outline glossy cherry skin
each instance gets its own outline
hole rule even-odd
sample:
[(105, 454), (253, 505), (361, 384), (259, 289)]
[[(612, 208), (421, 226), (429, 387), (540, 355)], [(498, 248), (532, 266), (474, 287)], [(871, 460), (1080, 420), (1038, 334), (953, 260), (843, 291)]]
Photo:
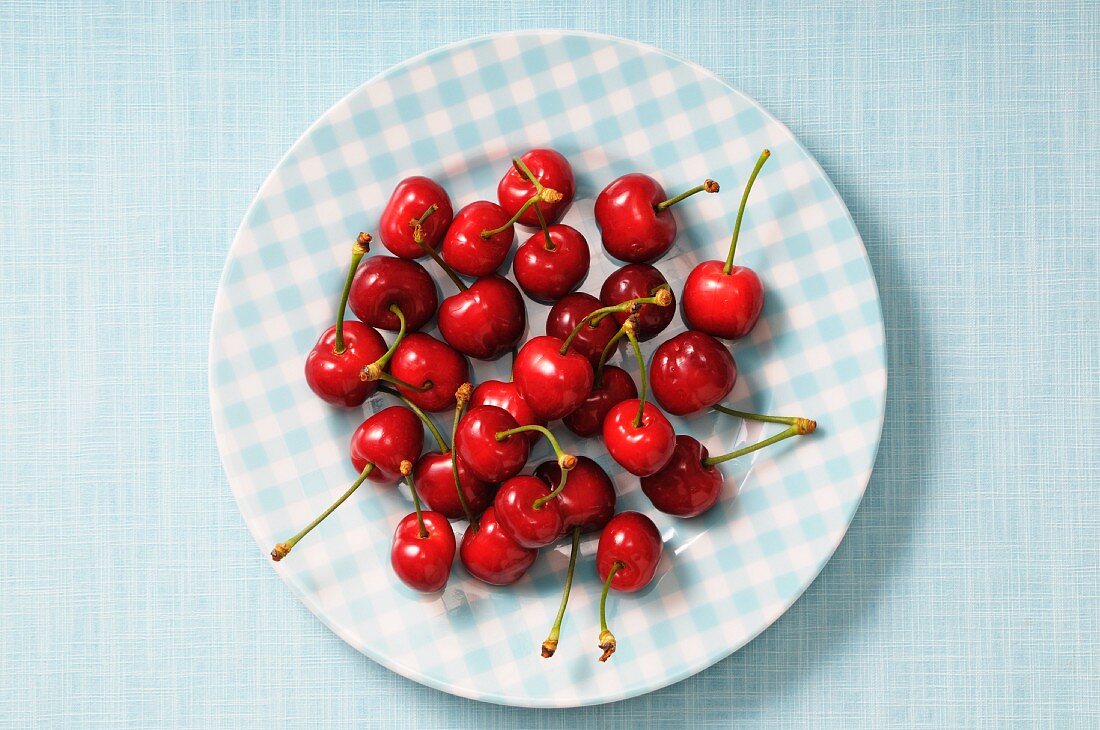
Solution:
[(669, 462), (657, 472), (640, 480), (642, 490), (658, 510), (671, 515), (687, 518), (696, 516), (708, 510), (718, 501), (724, 479), (716, 466), (704, 466), (703, 460), (709, 457), (708, 449), (693, 437), (681, 434), (677, 436), (675, 450)]
[(397, 316), (388, 308), (392, 305), (397, 305), (405, 316), (407, 331), (415, 331), (424, 326), (435, 314), (438, 302), (434, 280), (424, 267), (415, 261), (383, 255), (376, 255), (365, 259), (358, 268), (349, 294), (349, 306), (359, 319), (370, 326), (395, 332), (401, 327)]
[[(478, 385), (474, 390), (469, 401), (471, 407), (486, 405), (496, 406), (508, 412), (516, 421), (518, 425), (540, 425), (545, 426), (546, 422), (535, 413), (523, 398), (514, 382), (505, 382), (497, 380), (487, 380)], [(524, 434), (532, 445), (540, 438), (541, 434), (532, 431)]]
[(525, 293), (534, 300), (545, 303), (557, 301), (581, 284), (587, 275), (590, 263), (590, 253), (588, 243), (580, 232), (568, 225), (557, 224), (548, 227), (549, 234), (554, 250), (547, 250), (545, 236), (542, 231), (538, 231), (519, 247), (513, 261), (513, 273), (518, 283)]
[(670, 208), (659, 212), (655, 206), (669, 198), (662, 187), (655, 179), (640, 173), (631, 173), (616, 179), (601, 191), (595, 202), (594, 211), (596, 221), (601, 231), (603, 246), (609, 255), (626, 262), (641, 263), (654, 261), (669, 250), (676, 237), (677, 225)]
[(444, 339), (457, 350), (476, 359), (486, 360), (495, 358), (511, 349), (521, 338), (526, 328), (526, 309), (522, 296), (516, 286), (503, 277), (493, 274), (478, 279), (467, 289), (444, 299), (439, 311), (439, 329)]
[[(668, 286), (667, 280), (659, 270), (647, 264), (630, 264), (619, 269), (609, 275), (601, 288), (600, 299), (604, 306), (616, 305), (630, 299), (653, 296), (659, 288)], [(663, 307), (653, 304), (643, 304), (637, 313), (636, 326), (636, 335), (640, 341), (646, 341), (654, 337), (666, 328), (675, 315), (675, 296), (673, 300), (669, 306)], [(620, 326), (630, 316), (630, 312), (617, 312), (613, 316)]]
[(460, 558), (467, 571), (474, 577), (488, 584), (501, 586), (515, 583), (525, 574), (537, 558), (538, 550), (521, 547), (503, 531), (496, 519), (494, 507), (490, 506), (481, 516), (478, 529), (468, 528), (463, 536), (459, 550)]
[(571, 349), (564, 355), (559, 354), (564, 341), (556, 337), (540, 336), (528, 340), (520, 349), (513, 365), (513, 378), (524, 399), (535, 413), (546, 421), (556, 420), (569, 414), (581, 404), (591, 390), (593, 382), (593, 369), (588, 359)]
[(486, 239), (481, 236), (481, 231), (497, 229), (509, 220), (509, 215), (497, 204), (487, 201), (476, 201), (459, 210), (445, 236), (441, 248), (442, 258), (456, 271), (467, 276), (478, 277), (495, 273), (504, 262), (515, 238), (513, 225)]
[[(413, 475), (417, 490), (424, 502), (432, 509), (450, 519), (459, 519), (465, 517), (454, 483), (451, 461), (452, 452), (442, 453), (434, 451), (423, 454), (415, 464)], [(460, 482), (465, 500), (472, 514), (476, 516), (490, 505), (496, 492), (496, 485), (479, 479), (473, 475), (460, 458), (457, 463)]]
[(564, 521), (558, 498), (552, 499), (536, 510), (532, 503), (550, 493), (550, 488), (541, 480), (533, 476), (516, 476), (503, 483), (494, 500), (495, 515), (500, 526), (519, 546), (530, 548), (541, 548), (554, 542), (564, 531)]
[(521, 434), (516, 434), (497, 440), (496, 433), (515, 428), (519, 425), (509, 413), (495, 406), (478, 406), (469, 409), (462, 417), (455, 435), (454, 450), (474, 476), (488, 482), (502, 482), (518, 474), (527, 461), (531, 443)]
[(413, 238), (414, 228), (409, 221), (420, 219), (424, 212), (434, 204), (438, 209), (422, 222), (421, 228), (425, 244), (433, 249), (437, 247), (452, 221), (453, 210), (450, 198), (442, 186), (427, 177), (413, 176), (399, 182), (382, 212), (379, 225), (380, 238), (388, 250), (395, 255), (407, 259), (415, 259), (426, 255), (422, 248)]
[(657, 527), (650, 518), (639, 512), (628, 511), (616, 514), (604, 528), (600, 536), (596, 557), (596, 568), (601, 581), (605, 581), (613, 566), (617, 562), (623, 564), (611, 579), (610, 588), (623, 592), (635, 592), (645, 587), (652, 580), (660, 561), (663, 550), (663, 542)]
[(428, 537), (421, 537), (417, 516), (415, 512), (408, 515), (399, 522), (395, 530), (391, 550), (391, 566), (400, 580), (414, 590), (429, 593), (441, 590), (447, 584), (456, 550), (456, 541), (452, 527), (444, 515), (433, 511), (422, 511), (422, 517)]
[(377, 383), (362, 381), (359, 376), (360, 371), (383, 355), (387, 348), (385, 341), (377, 331), (359, 321), (345, 320), (343, 327), (345, 351), (339, 354), (335, 353), (336, 337), (336, 326), (329, 327), (321, 336), (306, 358), (304, 371), (307, 383), (316, 395), (329, 404), (344, 407), (355, 407), (363, 404), (377, 388)]
[[(575, 467), (569, 473), (565, 487), (555, 499), (563, 518), (563, 534), (578, 526), (584, 533), (601, 530), (613, 516), (616, 502), (616, 494), (612, 480), (598, 464), (588, 457), (579, 456)], [(561, 470), (557, 461), (548, 461), (538, 465), (534, 475), (541, 479), (551, 488), (556, 487), (560, 480)]]
[(392, 375), (414, 387), (419, 387), (430, 382), (431, 386), (422, 392), (398, 385), (398, 390), (407, 398), (419, 407), (430, 412), (437, 412), (453, 408), (456, 402), (455, 393), (459, 387), (469, 379), (469, 366), (465, 358), (450, 346), (424, 333), (410, 333), (399, 343), (390, 362), (389, 370)]
[(417, 415), (404, 406), (390, 406), (367, 418), (353, 433), (350, 449), (351, 464), (360, 473), (368, 463), (375, 465), (367, 480), (382, 485), (395, 485), (401, 480), (400, 465), (402, 461), (416, 462), (423, 449), (423, 426)]
[(664, 410), (673, 415), (688, 415), (710, 407), (725, 398), (733, 388), (737, 377), (737, 369), (733, 356), (723, 344), (709, 335), (698, 331), (688, 330), (664, 342), (656, 349), (650, 363), (650, 381), (654, 397)]
[(758, 320), (764, 305), (764, 290), (761, 280), (752, 269), (734, 265), (728, 274), (723, 273), (724, 261), (706, 261), (697, 265), (689, 274), (683, 290), (683, 317), (688, 326), (716, 337), (727, 339), (738, 339), (749, 334)]
[(654, 404), (646, 401), (640, 427), (635, 427), (633, 422), (638, 411), (639, 399), (630, 399), (618, 403), (609, 411), (602, 428), (604, 442), (609, 454), (623, 467), (637, 476), (645, 476), (655, 473), (669, 461), (675, 448), (675, 433), (669, 421)]
[[(559, 338), (564, 341), (584, 317), (603, 306), (602, 301), (591, 295), (580, 291), (565, 296), (553, 306), (547, 316), (545, 331), (547, 335)], [(586, 325), (578, 334), (571, 346), (571, 350), (585, 356), (595, 368), (604, 349), (617, 332), (619, 325), (612, 316), (602, 318), (596, 326)]]
[(601, 433), (603, 422), (611, 408), (624, 400), (637, 398), (638, 392), (634, 381), (626, 371), (618, 367), (605, 365), (600, 383), (594, 385), (586, 399), (572, 412), (563, 418), (563, 422), (570, 431), (583, 438), (588, 438)]
[[(558, 223), (575, 196), (575, 181), (571, 166), (564, 156), (552, 149), (533, 149), (519, 157), (544, 187), (551, 188), (562, 194), (562, 199), (554, 203), (538, 202), (547, 224)], [(536, 193), (535, 186), (513, 164), (499, 181), (497, 191), (500, 205), (510, 218)], [(517, 221), (523, 225), (537, 228), (540, 222), (533, 208), (529, 208)]]

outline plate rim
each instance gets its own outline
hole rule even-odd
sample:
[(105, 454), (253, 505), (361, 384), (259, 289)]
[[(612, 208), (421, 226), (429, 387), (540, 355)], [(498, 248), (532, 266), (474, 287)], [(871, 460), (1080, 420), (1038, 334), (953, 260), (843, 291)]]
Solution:
[(813, 568), (813, 576), (782, 605), (773, 618), (736, 646), (724, 647), (700, 664), (675, 671), (656, 681), (589, 699), (561, 702), (550, 696), (545, 698), (517, 697), (498, 693), (480, 694), (461, 686), (438, 680), (372, 649), (352, 642), (315, 602), (284, 577), (274, 563), (271, 568), (290, 592), (323, 624), (347, 645), (392, 672), (435, 690), (476, 701), (505, 706), (548, 709), (594, 706), (622, 701), (664, 689), (703, 672), (742, 649), (778, 622), (817, 580), (844, 540), (864, 499), (877, 462), (884, 427), (889, 388), (889, 362), (882, 297), (866, 245), (846, 201), (816, 157), (788, 127), (754, 98), (708, 68), (654, 45), (605, 33), (559, 28), (502, 31), (468, 37), (428, 49), (379, 71), (331, 104), (300, 134), (273, 166), (249, 202), (227, 250), (212, 308), (207, 349), (207, 385), (211, 422), (222, 470), (241, 517), (262, 552), (267, 552), (244, 511), (240, 496), (233, 487), (215, 411), (214, 357), (216, 341), (216, 325), (226, 291), (226, 282), (234, 252), (247, 226), (249, 215), (281, 168), (303, 142), (325, 121), (332, 111), (380, 79), (432, 56), (475, 44), (508, 37), (543, 36), (577, 36), (629, 46), (673, 60), (713, 80), (760, 111), (768, 122), (778, 126), (806, 157), (837, 199), (863, 253), (874, 291), (880, 336), (883, 379), (877, 429), (870, 452), (870, 463), (857, 500), (853, 502), (838, 540)]

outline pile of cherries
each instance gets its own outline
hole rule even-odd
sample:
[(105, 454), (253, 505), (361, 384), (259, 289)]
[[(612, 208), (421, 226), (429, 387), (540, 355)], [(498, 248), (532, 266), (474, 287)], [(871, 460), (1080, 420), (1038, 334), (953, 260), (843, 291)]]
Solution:
[[(498, 183), (497, 202), (475, 201), (455, 212), (446, 190), (431, 178), (411, 177), (398, 183), (379, 220), (380, 241), (394, 255), (365, 256), (373, 237), (359, 233), (334, 325), (325, 331), (305, 360), (305, 377), (313, 392), (333, 406), (357, 408), (379, 391), (402, 401), (368, 417), (351, 436), (350, 458), (359, 476), (331, 507), (271, 553), (277, 562), (366, 481), (390, 488), (406, 481), (416, 508), (395, 527), (391, 555), (392, 570), (411, 589), (439, 592), (448, 582), (456, 552), (469, 575), (499, 587), (518, 581), (535, 562), (540, 549), (568, 537), (572, 548), (560, 609), (541, 653), (548, 658), (555, 652), (583, 533), (600, 532), (595, 564), (603, 585), (600, 604), (602, 662), (615, 651), (616, 641), (606, 625), (607, 591), (636, 592), (651, 582), (662, 555), (662, 537), (652, 520), (640, 512), (615, 512), (616, 494), (611, 478), (594, 460), (564, 452), (547, 424), (558, 421), (580, 438), (601, 438), (612, 459), (640, 479), (641, 489), (659, 511), (685, 519), (704, 513), (718, 501), (723, 481), (718, 464), (817, 427), (810, 419), (743, 413), (718, 404), (733, 388), (738, 372), (732, 353), (718, 338), (733, 340), (749, 334), (761, 313), (765, 291), (755, 271), (732, 263), (750, 189), (770, 153), (763, 150), (744, 188), (727, 257), (695, 265), (680, 293), (683, 318), (689, 329), (657, 346), (647, 369), (638, 343), (657, 337), (673, 319), (676, 296), (654, 263), (670, 250), (678, 230), (670, 208), (698, 192), (718, 193), (720, 187), (712, 179), (671, 198), (654, 178), (636, 172), (616, 179), (600, 192), (593, 209), (606, 253), (626, 264), (607, 277), (598, 297), (575, 291), (589, 273), (590, 247), (581, 232), (560, 222), (575, 194), (574, 172), (566, 158), (552, 149), (534, 149), (517, 158)], [(676, 432), (666, 413), (684, 417), (711, 408), (731, 416), (785, 425), (787, 429), (759, 443), (713, 457), (697, 439)], [(472, 387), (468, 359), (491, 360), (512, 352), (512, 380), (488, 380)], [(551, 306), (544, 334), (520, 343), (528, 323), (524, 296)], [(639, 364), (639, 382), (608, 360), (625, 338)], [(439, 302), (435, 281), (417, 258), (431, 257), (456, 290)], [(516, 224), (536, 229), (516, 250), (511, 270), (518, 286), (498, 273), (514, 244)], [(546, 438), (556, 456), (523, 475), (533, 445)], [(453, 411), (449, 443), (427, 413)], [(442, 340), (419, 331), (435, 316)], [(451, 520), (469, 523), (458, 545)], [(432, 434), (436, 449), (424, 451), (424, 426)], [(378, 330), (397, 333), (389, 346)], [(348, 305), (358, 319), (344, 321)]]

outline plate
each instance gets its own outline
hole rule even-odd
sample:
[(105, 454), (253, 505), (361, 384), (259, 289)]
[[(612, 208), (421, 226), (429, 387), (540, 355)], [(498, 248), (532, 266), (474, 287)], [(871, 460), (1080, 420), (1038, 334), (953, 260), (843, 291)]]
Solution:
[[(609, 599), (609, 620), (620, 649), (606, 665), (597, 662), (599, 584), (593, 565), (595, 538), (585, 540), (558, 654), (544, 661), (538, 651), (556, 611), (569, 545), (547, 548), (529, 574), (514, 587), (490, 589), (458, 567), (442, 596), (423, 597), (406, 590), (391, 573), (387, 556), (394, 526), (411, 508), (407, 491), (364, 487), (274, 569), (318, 618), (363, 654), (407, 677), (450, 693), (501, 704), (562, 707), (601, 703), (639, 695), (690, 676), (737, 650), (778, 618), (816, 577), (843, 537), (869, 480), (883, 420), (886, 380), (883, 324), (876, 285), (861, 239), (841, 198), (820, 167), (786, 128), (750, 99), (705, 70), (645, 45), (602, 36), (550, 31), (486, 36), (438, 49), (389, 69), (336, 104), (305, 132), (265, 181), (233, 241), (216, 300), (209, 354), (212, 413), (220, 453), (241, 513), (264, 555), (330, 503), (356, 475), (347, 457), (350, 434), (367, 413), (391, 403), (385, 395), (352, 412), (333, 410), (314, 397), (303, 379), (303, 360), (319, 333), (330, 324), (356, 233), (375, 229), (382, 207), (399, 178), (422, 173), (443, 183), (457, 205), (489, 197), (513, 154), (548, 145), (567, 155), (577, 174), (578, 197), (566, 219), (585, 234), (593, 248), (593, 267), (582, 289), (595, 293), (614, 265), (602, 252), (591, 213), (594, 196), (613, 178), (631, 171), (647, 171), (672, 192), (714, 177), (725, 189), (676, 207), (681, 234), (661, 267), (677, 293), (695, 262), (724, 256), (744, 183), (761, 148), (773, 151), (749, 199), (737, 260), (761, 273), (767, 296), (763, 317), (749, 338), (732, 345), (741, 376), (727, 403), (735, 407), (818, 419), (819, 431), (724, 465), (725, 491), (718, 505), (703, 517), (682, 521), (653, 511), (637, 484), (594, 445), (563, 439), (566, 448), (591, 455), (614, 477), (622, 509), (641, 509), (654, 516), (667, 546), (657, 577), (646, 591)], [(718, 454), (760, 438), (766, 429), (713, 413), (673, 422)], [(528, 337), (543, 333), (546, 307), (530, 304)], [(474, 366), (478, 380), (506, 373), (506, 360)], [(679, 315), (665, 335), (684, 329)]]

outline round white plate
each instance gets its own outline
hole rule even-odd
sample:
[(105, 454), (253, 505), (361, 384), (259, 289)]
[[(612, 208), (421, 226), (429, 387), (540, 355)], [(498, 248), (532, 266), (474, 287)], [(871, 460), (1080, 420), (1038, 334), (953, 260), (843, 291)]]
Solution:
[[(640, 594), (611, 596), (608, 615), (620, 649), (607, 664), (597, 663), (598, 583), (592, 562), (596, 538), (586, 539), (558, 654), (546, 661), (538, 653), (557, 607), (569, 546), (545, 549), (531, 572), (514, 587), (490, 588), (469, 577), (458, 564), (443, 596), (422, 597), (406, 590), (391, 573), (387, 556), (394, 525), (411, 510), (407, 492), (365, 486), (275, 568), (292, 590), (345, 641), (396, 672), (445, 691), (485, 701), (530, 706), (572, 706), (612, 701), (648, 692), (694, 674), (741, 647), (779, 617), (818, 574), (843, 537), (869, 479), (881, 430), (886, 384), (883, 322), (872, 270), (848, 211), (823, 171), (783, 125), (709, 72), (650, 47), (603, 36), (550, 31), (482, 37), (439, 49), (392, 68), (339, 101), (301, 137), (264, 183), (235, 237), (216, 300), (210, 347), (210, 389), (217, 442), (240, 510), (264, 554), (327, 506), (355, 476), (347, 456), (350, 433), (368, 413), (393, 401), (379, 395), (363, 409), (335, 411), (312, 395), (302, 375), (303, 359), (333, 315), (356, 232), (373, 229), (396, 181), (417, 173), (444, 183), (457, 207), (478, 198), (495, 199), (495, 186), (513, 154), (549, 145), (568, 156), (577, 174), (578, 196), (566, 220), (584, 233), (593, 249), (593, 268), (582, 288), (594, 293), (615, 265), (602, 252), (591, 214), (593, 197), (613, 178), (630, 171), (646, 171), (675, 192), (713, 176), (724, 188), (676, 206), (681, 231), (673, 250), (659, 264), (677, 293), (695, 262), (724, 256), (743, 185), (761, 148), (773, 150), (749, 200), (737, 261), (760, 272), (768, 295), (763, 317), (750, 337), (732, 346), (741, 374), (728, 403), (746, 410), (817, 418), (819, 431), (724, 465), (726, 492), (714, 510), (695, 520), (672, 519), (653, 510), (633, 479), (610, 460), (597, 442), (581, 446), (564, 437), (565, 447), (594, 456), (614, 477), (623, 509), (642, 509), (656, 518), (667, 550), (655, 582)], [(672, 422), (721, 454), (772, 431), (709, 413)], [(474, 366), (478, 380), (502, 374), (508, 358)], [(543, 332), (546, 307), (529, 305), (530, 336)], [(665, 337), (684, 329), (678, 316)]]

